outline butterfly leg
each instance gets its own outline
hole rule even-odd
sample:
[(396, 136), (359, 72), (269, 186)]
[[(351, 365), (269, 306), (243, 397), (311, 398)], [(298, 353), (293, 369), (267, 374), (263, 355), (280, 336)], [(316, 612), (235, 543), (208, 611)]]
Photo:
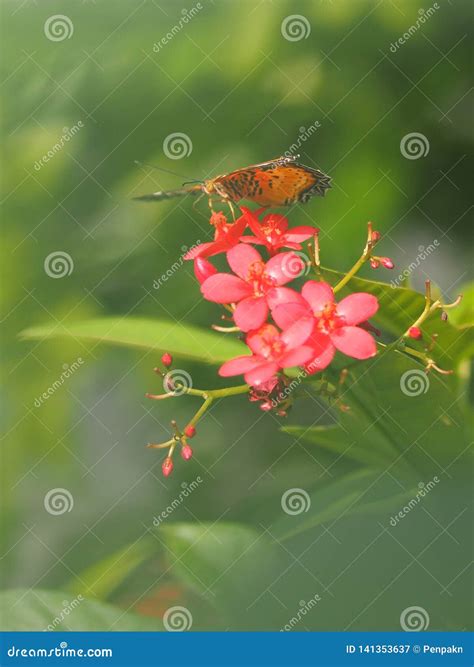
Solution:
[(223, 199), (222, 201), (226, 203), (229, 206), (232, 216), (234, 223), (236, 218), (235, 214), (235, 210), (230, 199)]

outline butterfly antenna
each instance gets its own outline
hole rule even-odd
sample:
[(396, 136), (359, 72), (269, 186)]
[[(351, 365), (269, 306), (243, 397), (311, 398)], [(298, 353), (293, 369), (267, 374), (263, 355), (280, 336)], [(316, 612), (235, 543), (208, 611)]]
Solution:
[[(137, 161), (139, 160), (134, 160), (134, 163), (139, 166), (147, 166), (160, 171), (170, 174), (179, 178), (189, 178), (187, 177), (165, 168), (145, 162)], [(202, 181), (192, 180), (187, 181), (190, 183), (196, 182), (200, 182)]]

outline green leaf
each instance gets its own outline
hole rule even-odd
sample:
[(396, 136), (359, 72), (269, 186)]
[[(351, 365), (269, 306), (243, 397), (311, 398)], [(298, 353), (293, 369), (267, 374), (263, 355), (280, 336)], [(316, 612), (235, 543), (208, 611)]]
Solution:
[(243, 344), (226, 334), (219, 334), (187, 324), (162, 320), (153, 320), (134, 318), (103, 318), (65, 325), (51, 324), (30, 328), (20, 333), (23, 339), (43, 339), (51, 337), (63, 337), (108, 343), (130, 347), (150, 349), (162, 352), (166, 351), (178, 357), (210, 363), (219, 363), (244, 353), (246, 349)]
[(76, 595), (86, 588), (88, 596), (105, 601), (115, 589), (141, 564), (156, 552), (156, 543), (150, 539), (141, 539), (121, 549), (89, 567), (80, 573), (67, 588), (72, 594)]
[(70, 594), (58, 591), (50, 591), (39, 589), (13, 589), (0, 592), (0, 631), (41, 631), (45, 630), (68, 631), (144, 631), (161, 630), (161, 624), (114, 606), (90, 600), (85, 596), (71, 598)]
[[(377, 297), (380, 305), (379, 312), (371, 319), (383, 329), (397, 337), (401, 336), (423, 311), (425, 300), (422, 294), (406, 287), (393, 287), (389, 284), (355, 277), (338, 293), (338, 298), (354, 292), (367, 292)], [(447, 322), (441, 321), (441, 310), (436, 310), (421, 327), (427, 341), (433, 334), (437, 336), (433, 349), (430, 353), (440, 366), (450, 369), (454, 368), (460, 360), (474, 354), (474, 330), (472, 326), (465, 326), (458, 328), (455, 324), (455, 318), (451, 315), (456, 309), (450, 311), (450, 318)], [(334, 286), (345, 274), (327, 269), (322, 269), (323, 277)]]

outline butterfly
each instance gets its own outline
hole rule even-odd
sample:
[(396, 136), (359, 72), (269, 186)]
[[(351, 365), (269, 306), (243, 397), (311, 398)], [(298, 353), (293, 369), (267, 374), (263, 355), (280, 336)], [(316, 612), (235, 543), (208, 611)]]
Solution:
[(243, 199), (251, 201), (263, 206), (289, 206), (297, 202), (305, 203), (315, 195), (324, 196), (327, 189), (331, 187), (331, 178), (317, 169), (297, 163), (298, 156), (284, 156), (273, 160), (257, 164), (206, 180), (197, 184), (170, 191), (160, 191), (140, 196), (134, 199), (144, 201), (158, 201), (179, 196), (201, 194), (209, 196), (216, 195), (221, 199), (228, 202), (238, 202)]

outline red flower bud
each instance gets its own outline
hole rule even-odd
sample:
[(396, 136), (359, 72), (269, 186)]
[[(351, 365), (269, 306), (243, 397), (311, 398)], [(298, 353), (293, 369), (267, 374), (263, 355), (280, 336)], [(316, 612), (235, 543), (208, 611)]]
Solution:
[(422, 338), (422, 331), (417, 327), (413, 326), (408, 330), (408, 334), (412, 339), (419, 340)]
[(381, 236), (381, 235), (379, 231), (373, 231), (371, 235), (371, 239), (372, 243), (376, 243), (380, 240)]
[(378, 259), (372, 258), (370, 260), (370, 265), (372, 269), (377, 269), (380, 265), (380, 263)]
[(194, 261), (194, 272), (196, 277), (201, 285), (207, 278), (217, 273), (217, 269), (207, 260), (201, 257), (197, 257)]
[(168, 353), (164, 353), (161, 358), (161, 361), (164, 366), (168, 368), (169, 367), (171, 366), (173, 360), (172, 356)]
[(389, 269), (393, 269), (395, 265), (391, 259), (387, 257), (382, 257), (381, 256), (380, 261), (385, 268)]
[(171, 473), (173, 469), (173, 463), (172, 458), (168, 457), (163, 461), (162, 466), (162, 472), (165, 477), (168, 477)]
[(184, 445), (181, 450), (181, 455), (183, 459), (187, 461), (188, 460), (192, 458), (193, 452), (192, 448), (188, 445)]
[(184, 430), (184, 435), (185, 435), (189, 438), (191, 438), (195, 436), (196, 432), (196, 428), (192, 425), (188, 425)]

